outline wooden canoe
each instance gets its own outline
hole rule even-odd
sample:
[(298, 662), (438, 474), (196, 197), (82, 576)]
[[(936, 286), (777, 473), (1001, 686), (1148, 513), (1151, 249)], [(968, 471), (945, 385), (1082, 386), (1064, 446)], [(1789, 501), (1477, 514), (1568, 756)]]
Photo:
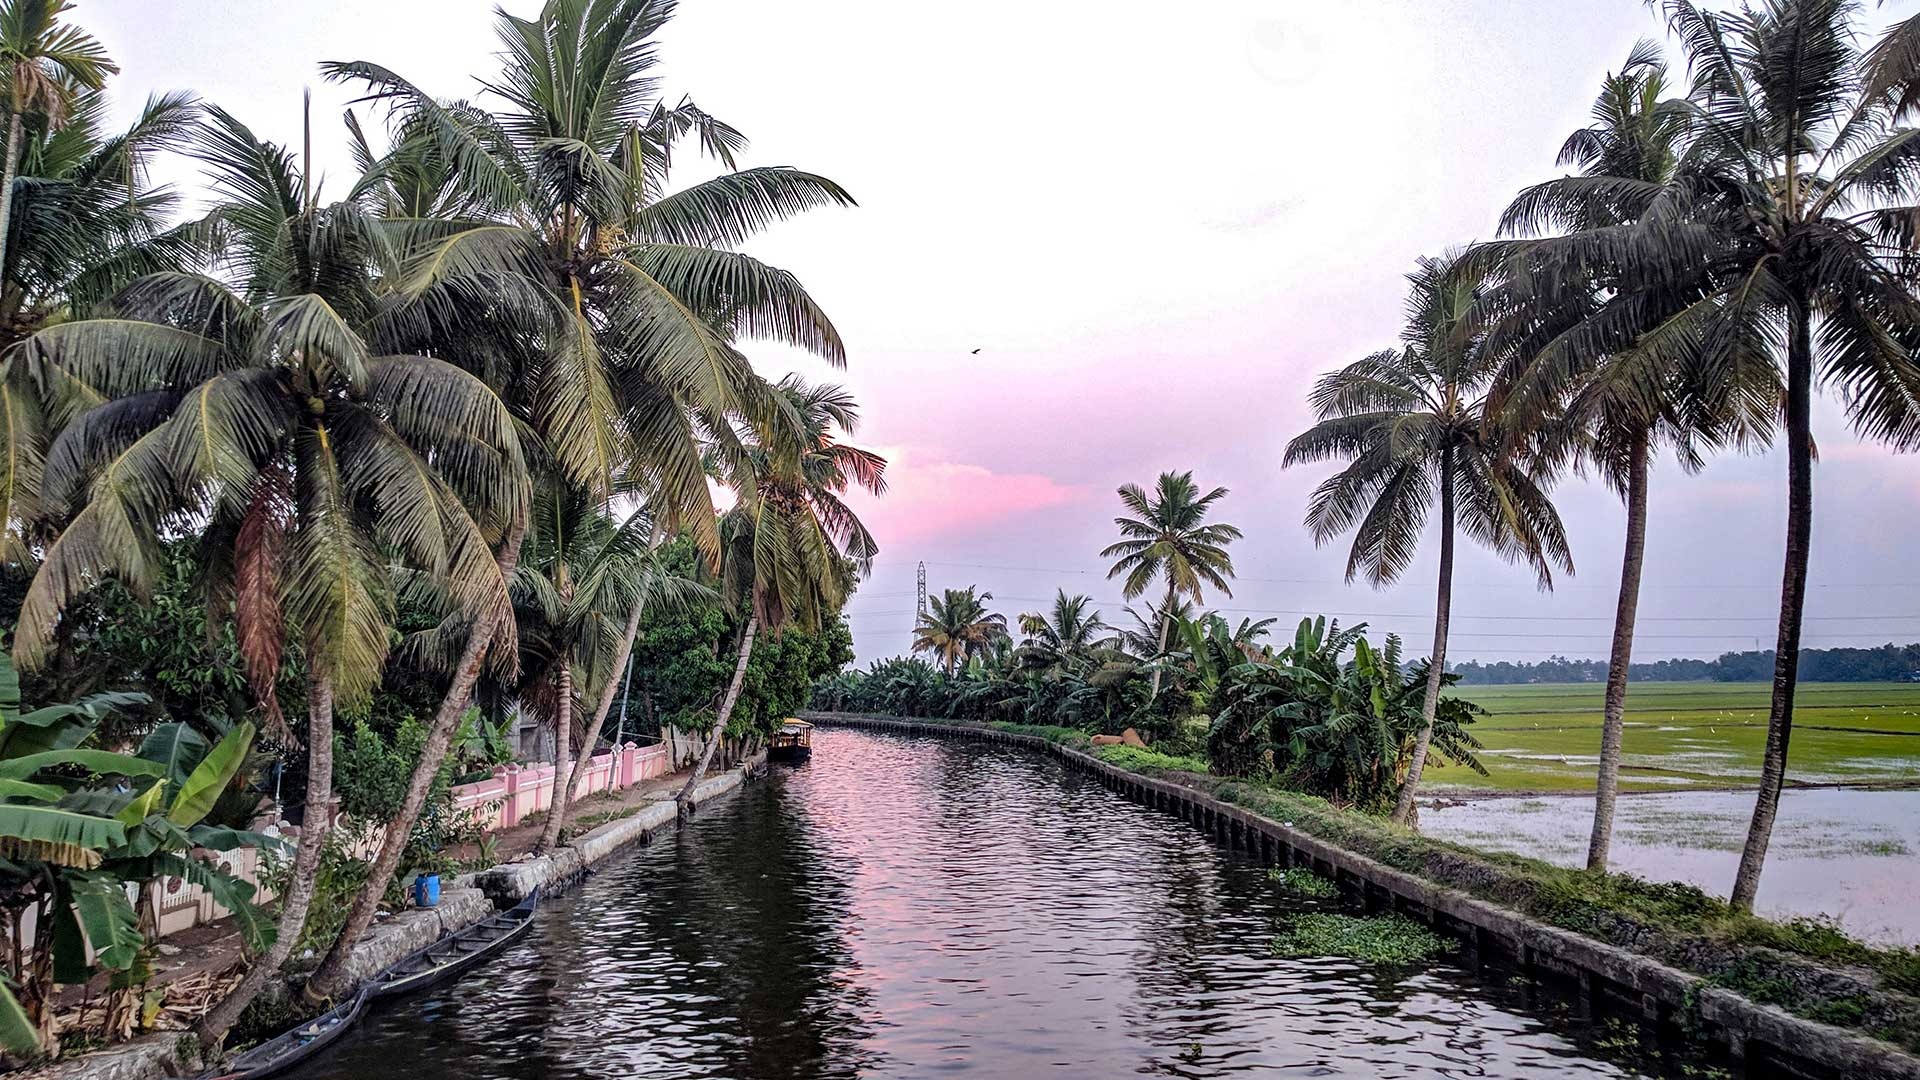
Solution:
[(378, 999), (418, 991), (442, 983), (483, 962), (499, 952), (529, 929), (540, 893), (537, 888), (516, 906), (405, 957), (375, 977), (368, 989), (369, 998)]
[(349, 1030), (365, 1010), (370, 994), (365, 989), (350, 1000), (292, 1030), (237, 1055), (222, 1070), (210, 1075), (220, 1080), (256, 1080), (277, 1075), (315, 1056)]

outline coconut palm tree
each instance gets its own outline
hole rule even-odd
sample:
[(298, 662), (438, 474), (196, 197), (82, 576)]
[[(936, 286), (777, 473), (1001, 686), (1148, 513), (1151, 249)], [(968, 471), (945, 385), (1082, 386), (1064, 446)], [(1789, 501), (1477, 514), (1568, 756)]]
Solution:
[[(386, 67), (363, 61), (323, 64), (330, 78), (366, 85), (370, 100), (388, 109), (397, 141), (378, 155), (353, 121), (354, 152), (367, 173), (354, 199), (384, 220), (409, 256), (394, 282), (405, 299), (381, 323), (383, 348), (447, 354), (487, 381), (540, 441), (544, 485), (564, 482), (603, 502), (619, 478), (644, 500), (664, 530), (690, 532), (714, 565), (721, 549), (703, 456), (705, 448), (737, 441), (734, 423), (742, 417), (767, 430), (792, 419), (735, 345), (738, 338), (767, 338), (806, 348), (839, 365), (845, 362), (839, 333), (793, 275), (735, 250), (769, 224), (821, 205), (852, 205), (846, 192), (823, 177), (787, 168), (746, 168), (670, 193), (667, 180), (677, 143), (689, 137), (732, 170), (745, 137), (685, 99), (671, 106), (657, 96), (655, 35), (674, 10), (668, 0), (550, 0), (532, 20), (499, 14), (503, 70), (484, 85), (505, 106), (493, 113), (467, 102), (441, 102)], [(476, 632), (467, 641), (409, 785), (408, 807), (421, 805), (476, 685), (487, 638)], [(376, 862), (369, 891), (383, 889), (397, 855)]]
[[(681, 609), (717, 598), (710, 588), (669, 572), (654, 556), (655, 525), (644, 507), (616, 525), (597, 507), (582, 502), (576, 490), (557, 488), (535, 501), (529, 552), (517, 583), (523, 659), (522, 699), (537, 703), (549, 715), (556, 737), (556, 789), (536, 853), (556, 847), (575, 792), (595, 749), (644, 613)], [(585, 725), (574, 722), (580, 706), (592, 703)]]
[(1393, 817), (1407, 824), (1424, 765), (1444, 674), (1451, 601), (1456, 527), (1505, 557), (1532, 565), (1543, 588), (1550, 588), (1552, 565), (1572, 571), (1565, 535), (1536, 465), (1512, 449), (1516, 440), (1501, 427), (1500, 356), (1473, 327), (1483, 278), (1469, 269), (1471, 260), (1451, 257), (1422, 259), (1412, 275), (1401, 348), (1380, 351), (1318, 380), (1310, 398), (1320, 423), (1288, 443), (1285, 466), (1330, 460), (1347, 462), (1346, 467), (1315, 489), (1305, 521), (1318, 544), (1355, 530), (1347, 565), (1347, 580), (1363, 574), (1376, 587), (1394, 582), (1413, 561), (1430, 509), (1437, 500), (1440, 546), (1434, 641), (1419, 733)]
[(883, 457), (842, 444), (834, 431), (854, 435), (860, 419), (851, 395), (836, 385), (811, 386), (791, 374), (773, 386), (773, 391), (798, 419), (799, 441), (747, 441), (718, 456), (739, 501), (722, 519), (722, 594), (737, 607), (743, 617), (735, 667), (701, 757), (677, 797), (683, 811), (691, 806), (692, 793), (709, 767), (738, 702), (755, 639), (762, 631), (777, 634), (789, 623), (815, 630), (847, 600), (857, 579), (869, 573), (878, 544), (843, 500), (856, 486), (877, 495), (885, 490)]
[[(87, 91), (77, 97), (67, 123), (56, 130), (31, 124), (13, 187), (12, 236), (0, 289), (0, 350), (54, 321), (87, 316), (112, 291), (143, 274), (189, 267), (200, 261), (196, 243), (204, 230), (194, 225), (165, 229), (176, 202), (171, 191), (150, 185), (147, 166), (156, 152), (181, 148), (198, 115), (198, 106), (189, 94), (152, 97), (135, 123), (119, 135), (105, 132), (106, 95)], [(25, 525), (36, 517), (39, 473), (49, 443), (68, 413), (42, 411), (40, 389), (16, 379), (0, 391), (0, 558), (26, 566), (34, 559)]]
[[(1124, 539), (1103, 549), (1100, 557), (1117, 559), (1107, 577), (1126, 575), (1123, 591), (1127, 600), (1141, 596), (1157, 577), (1165, 577), (1166, 587), (1156, 644), (1156, 655), (1166, 652), (1171, 624), (1169, 615), (1177, 599), (1184, 596), (1196, 605), (1203, 604), (1202, 586), (1209, 583), (1228, 597), (1232, 595), (1227, 580), (1234, 572), (1226, 546), (1243, 535), (1231, 524), (1204, 522), (1214, 503), (1229, 493), (1220, 486), (1201, 496), (1191, 473), (1162, 473), (1151, 498), (1136, 484), (1122, 484), (1117, 493), (1133, 516), (1114, 519)], [(1158, 696), (1162, 672), (1154, 669), (1149, 700)]]
[(990, 612), (984, 605), (993, 598), (990, 592), (976, 593), (975, 586), (962, 589), (947, 589), (929, 599), (929, 609), (918, 617), (912, 651), (916, 653), (926, 652), (936, 656), (949, 676), (953, 675), (961, 663), (983, 653), (991, 644), (1008, 637), (1007, 622), (1003, 614)]
[(79, 92), (101, 90), (107, 76), (119, 71), (96, 38), (59, 18), (74, 6), (61, 0), (0, 0), (0, 83), (7, 91), (7, 133), (4, 162), (0, 162), (0, 273), (4, 273), (9, 256), (12, 205), (28, 118), (38, 118), (46, 130), (55, 131), (65, 126)]
[[(1577, 232), (1549, 249), (1552, 257), (1614, 267), (1621, 290), (1670, 314), (1640, 341), (1685, 358), (1690, 383), (1730, 393), (1784, 382), (1781, 413), (1787, 441), (1787, 528), (1772, 697), (1758, 796), (1730, 898), (1742, 910), (1751, 909), (1784, 782), (1796, 684), (1812, 519), (1811, 401), (1816, 378), (1835, 388), (1857, 431), (1902, 450), (1920, 446), (1920, 370), (1912, 352), (1920, 342), (1920, 303), (1913, 298), (1912, 224), (1920, 218), (1920, 132), (1900, 125), (1901, 110), (1920, 86), (1911, 22), (1899, 25), (1873, 53), (1863, 49), (1852, 26), (1858, 5), (1847, 0), (1774, 0), (1760, 6), (1710, 12), (1685, 1), (1665, 4), (1670, 28), (1685, 47), (1693, 80), (1689, 94), (1690, 136), (1673, 177), (1665, 183), (1606, 180), (1626, 224)], [(1597, 354), (1622, 322), (1639, 323), (1645, 315), (1607, 307), (1583, 324), (1574, 344)]]
[(390, 558), (410, 566), (471, 619), (504, 625), (496, 639), (510, 650), (513, 634), (507, 589), (489, 550), (527, 488), (515, 420), (486, 385), (451, 363), (416, 355), (374, 355), (362, 331), (379, 308), (373, 285), (382, 245), (376, 225), (352, 205), (319, 206), (289, 151), (256, 138), (237, 118), (215, 109), (195, 142), (218, 200), (211, 214), (227, 237), (216, 278), (168, 272), (138, 279), (111, 299), (112, 315), (44, 328), (9, 351), (6, 363), (81, 405), (48, 452), (41, 504), (62, 527), (45, 551), (21, 610), (15, 649), (24, 667), (44, 662), (64, 610), (103, 576), (117, 576), (138, 591), (153, 580), (166, 530), (202, 522), (212, 570), (209, 591), (236, 628), (246, 671), (270, 724), (281, 724), (273, 688), (288, 633), (298, 642), (307, 670), (308, 811), (275, 939), (233, 993), (196, 1026), (212, 1046), (286, 959), (304, 924), (327, 826), (334, 706), (363, 700), (377, 683), (388, 651), (393, 607)]
[[(1626, 510), (1625, 545), (1605, 693), (1595, 806), (1587, 863), (1590, 870), (1606, 870), (1617, 796), (1628, 677), (1645, 547), (1649, 474), (1654, 451), (1670, 445), (1690, 471), (1702, 465), (1701, 447), (1732, 437), (1748, 443), (1765, 437), (1780, 387), (1773, 380), (1729, 394), (1726, 387), (1690, 387), (1684, 356), (1640, 336), (1671, 314), (1660, 295), (1640, 295), (1617, 273), (1598, 263), (1587, 263), (1584, 281), (1553, 257), (1557, 240), (1512, 245), (1505, 255), (1520, 295), (1514, 308), (1525, 325), (1567, 327), (1567, 314), (1576, 317), (1564, 338), (1551, 339), (1535, 354), (1521, 357), (1528, 366), (1519, 390), (1508, 397), (1509, 414), (1547, 423), (1559, 450), (1578, 452), (1621, 494)], [(1535, 235), (1561, 230), (1576, 234), (1628, 225), (1618, 198), (1621, 186), (1667, 185), (1674, 179), (1691, 125), (1691, 106), (1667, 96), (1666, 70), (1656, 45), (1638, 42), (1619, 73), (1607, 75), (1593, 109), (1594, 124), (1573, 132), (1561, 149), (1558, 164), (1580, 166), (1580, 174), (1542, 183), (1523, 191), (1503, 217), (1503, 231)], [(1579, 347), (1585, 328), (1605, 309), (1640, 311), (1642, 319), (1620, 319), (1613, 332), (1619, 346), (1598, 357)], [(1540, 416), (1539, 406), (1557, 410), (1557, 416)], [(1746, 416), (1725, 413), (1744, 404)]]
[(168, 228), (179, 201), (172, 189), (151, 183), (150, 166), (157, 153), (183, 150), (201, 111), (193, 94), (173, 93), (151, 96), (131, 126), (117, 133), (107, 128), (109, 102), (104, 92), (88, 91), (76, 95), (65, 124), (57, 128), (30, 124), (15, 179), (4, 283), (0, 290), (0, 347), (8, 346), (57, 317), (83, 317), (121, 285), (143, 274), (190, 266), (199, 254), (200, 230)]
[(662, 526), (692, 533), (711, 557), (717, 555), (716, 522), (702, 459), (703, 444), (730, 436), (733, 418), (777, 421), (781, 404), (734, 343), (746, 336), (803, 347), (837, 365), (845, 362), (840, 334), (794, 276), (735, 249), (769, 224), (820, 206), (853, 204), (845, 190), (821, 176), (779, 166), (740, 169), (668, 194), (667, 183), (676, 141), (690, 135), (731, 170), (746, 139), (687, 100), (669, 108), (657, 95), (655, 35), (674, 12), (671, 0), (549, 0), (533, 20), (499, 14), (504, 69), (484, 85), (506, 106), (497, 112), (436, 100), (385, 67), (362, 61), (323, 64), (333, 79), (363, 83), (406, 137), (378, 166), (379, 180), (362, 189), (369, 202), (410, 216), (397, 222), (415, 243), (401, 289), (416, 301), (389, 325), (394, 335), (480, 340), (473, 358), (543, 440), (558, 476), (602, 496), (616, 475), (645, 479)]
[(1060, 658), (1077, 658), (1085, 656), (1100, 644), (1102, 634), (1110, 629), (1097, 610), (1090, 610), (1093, 601), (1085, 595), (1068, 596), (1062, 588), (1057, 593), (1050, 613), (1024, 613), (1019, 616), (1019, 624), (1029, 647), (1040, 649), (1049, 655)]

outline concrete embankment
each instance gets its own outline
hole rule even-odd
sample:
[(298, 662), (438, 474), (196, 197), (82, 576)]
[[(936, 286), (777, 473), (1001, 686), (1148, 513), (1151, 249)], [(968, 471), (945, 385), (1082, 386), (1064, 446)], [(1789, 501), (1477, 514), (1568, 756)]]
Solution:
[(1569, 986), (1586, 1015), (1622, 1016), (1645, 1024), (1651, 1031), (1702, 1037), (1720, 1046), (1753, 1077), (1843, 1077), (1853, 1080), (1920, 1080), (1920, 1059), (1893, 1045), (1853, 1030), (1819, 1023), (1752, 1000), (1700, 976), (1640, 954), (1545, 923), (1515, 911), (1388, 866), (1251, 811), (1173, 782), (1133, 773), (1075, 749), (1034, 736), (1002, 731), (985, 725), (833, 713), (803, 713), (815, 724), (984, 740), (1047, 752), (1129, 799), (1193, 823), (1221, 843), (1277, 866), (1306, 866), (1334, 880), (1373, 910), (1397, 910), (1463, 940), (1468, 964), (1507, 965), (1536, 978)]
[[(479, 922), (522, 899), (535, 888), (554, 890), (570, 884), (585, 870), (608, 859), (633, 844), (650, 842), (659, 831), (677, 827), (678, 813), (675, 801), (669, 797), (597, 827), (547, 855), (522, 859), (452, 879), (435, 908), (406, 910), (381, 921), (362, 938), (351, 967), (355, 980), (365, 980), (410, 953)], [(21, 1074), (23, 1080), (153, 1080), (193, 1074), (195, 1067), (181, 1060), (181, 1032), (160, 1032)], [(738, 788), (764, 758), (764, 753), (731, 770), (705, 779), (693, 792), (694, 809)]]

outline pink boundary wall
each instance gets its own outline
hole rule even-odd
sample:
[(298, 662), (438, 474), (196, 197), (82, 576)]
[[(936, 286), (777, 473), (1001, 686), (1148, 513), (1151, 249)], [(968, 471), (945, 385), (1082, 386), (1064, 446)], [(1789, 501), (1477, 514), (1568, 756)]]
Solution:
[[(550, 808), (557, 782), (554, 762), (525, 765), (513, 764), (496, 767), (493, 778), (452, 788), (456, 810), (479, 816), (487, 833), (512, 828), (529, 815)], [(642, 747), (629, 743), (593, 756), (572, 798), (576, 799), (599, 792), (621, 790), (645, 780), (662, 776), (671, 771), (667, 747), (663, 743)]]
[[(478, 816), (486, 833), (514, 827), (530, 814), (550, 808), (555, 784), (555, 766), (552, 762), (535, 765), (511, 765), (496, 767), (493, 778), (452, 788), (456, 810)], [(599, 792), (621, 790), (672, 771), (668, 748), (664, 743), (643, 747), (629, 743), (595, 755), (584, 773), (575, 798)], [(154, 905), (159, 938), (229, 915), (204, 889), (177, 878), (167, 878), (155, 892)], [(254, 848), (243, 848), (223, 854), (205, 853), (245, 879), (259, 885), (260, 853)], [(282, 827), (290, 842), (299, 833), (296, 827)], [(271, 894), (263, 891), (257, 899), (270, 900)]]

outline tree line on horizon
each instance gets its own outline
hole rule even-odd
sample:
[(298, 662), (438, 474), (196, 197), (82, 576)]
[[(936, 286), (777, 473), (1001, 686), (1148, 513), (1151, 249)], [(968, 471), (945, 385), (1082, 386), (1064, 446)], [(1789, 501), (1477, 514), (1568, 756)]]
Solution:
[[(1802, 648), (1797, 664), (1800, 679), (1811, 682), (1904, 682), (1920, 677), (1920, 643), (1901, 645), (1890, 643), (1875, 647)], [(1756, 682), (1770, 679), (1776, 664), (1773, 650), (1726, 651), (1714, 659), (1674, 658), (1630, 664), (1628, 681), (1687, 681)], [(1450, 664), (1448, 670), (1460, 676), (1462, 685), (1494, 685), (1605, 681), (1610, 667), (1603, 661), (1556, 656), (1538, 661), (1469, 661)]]

